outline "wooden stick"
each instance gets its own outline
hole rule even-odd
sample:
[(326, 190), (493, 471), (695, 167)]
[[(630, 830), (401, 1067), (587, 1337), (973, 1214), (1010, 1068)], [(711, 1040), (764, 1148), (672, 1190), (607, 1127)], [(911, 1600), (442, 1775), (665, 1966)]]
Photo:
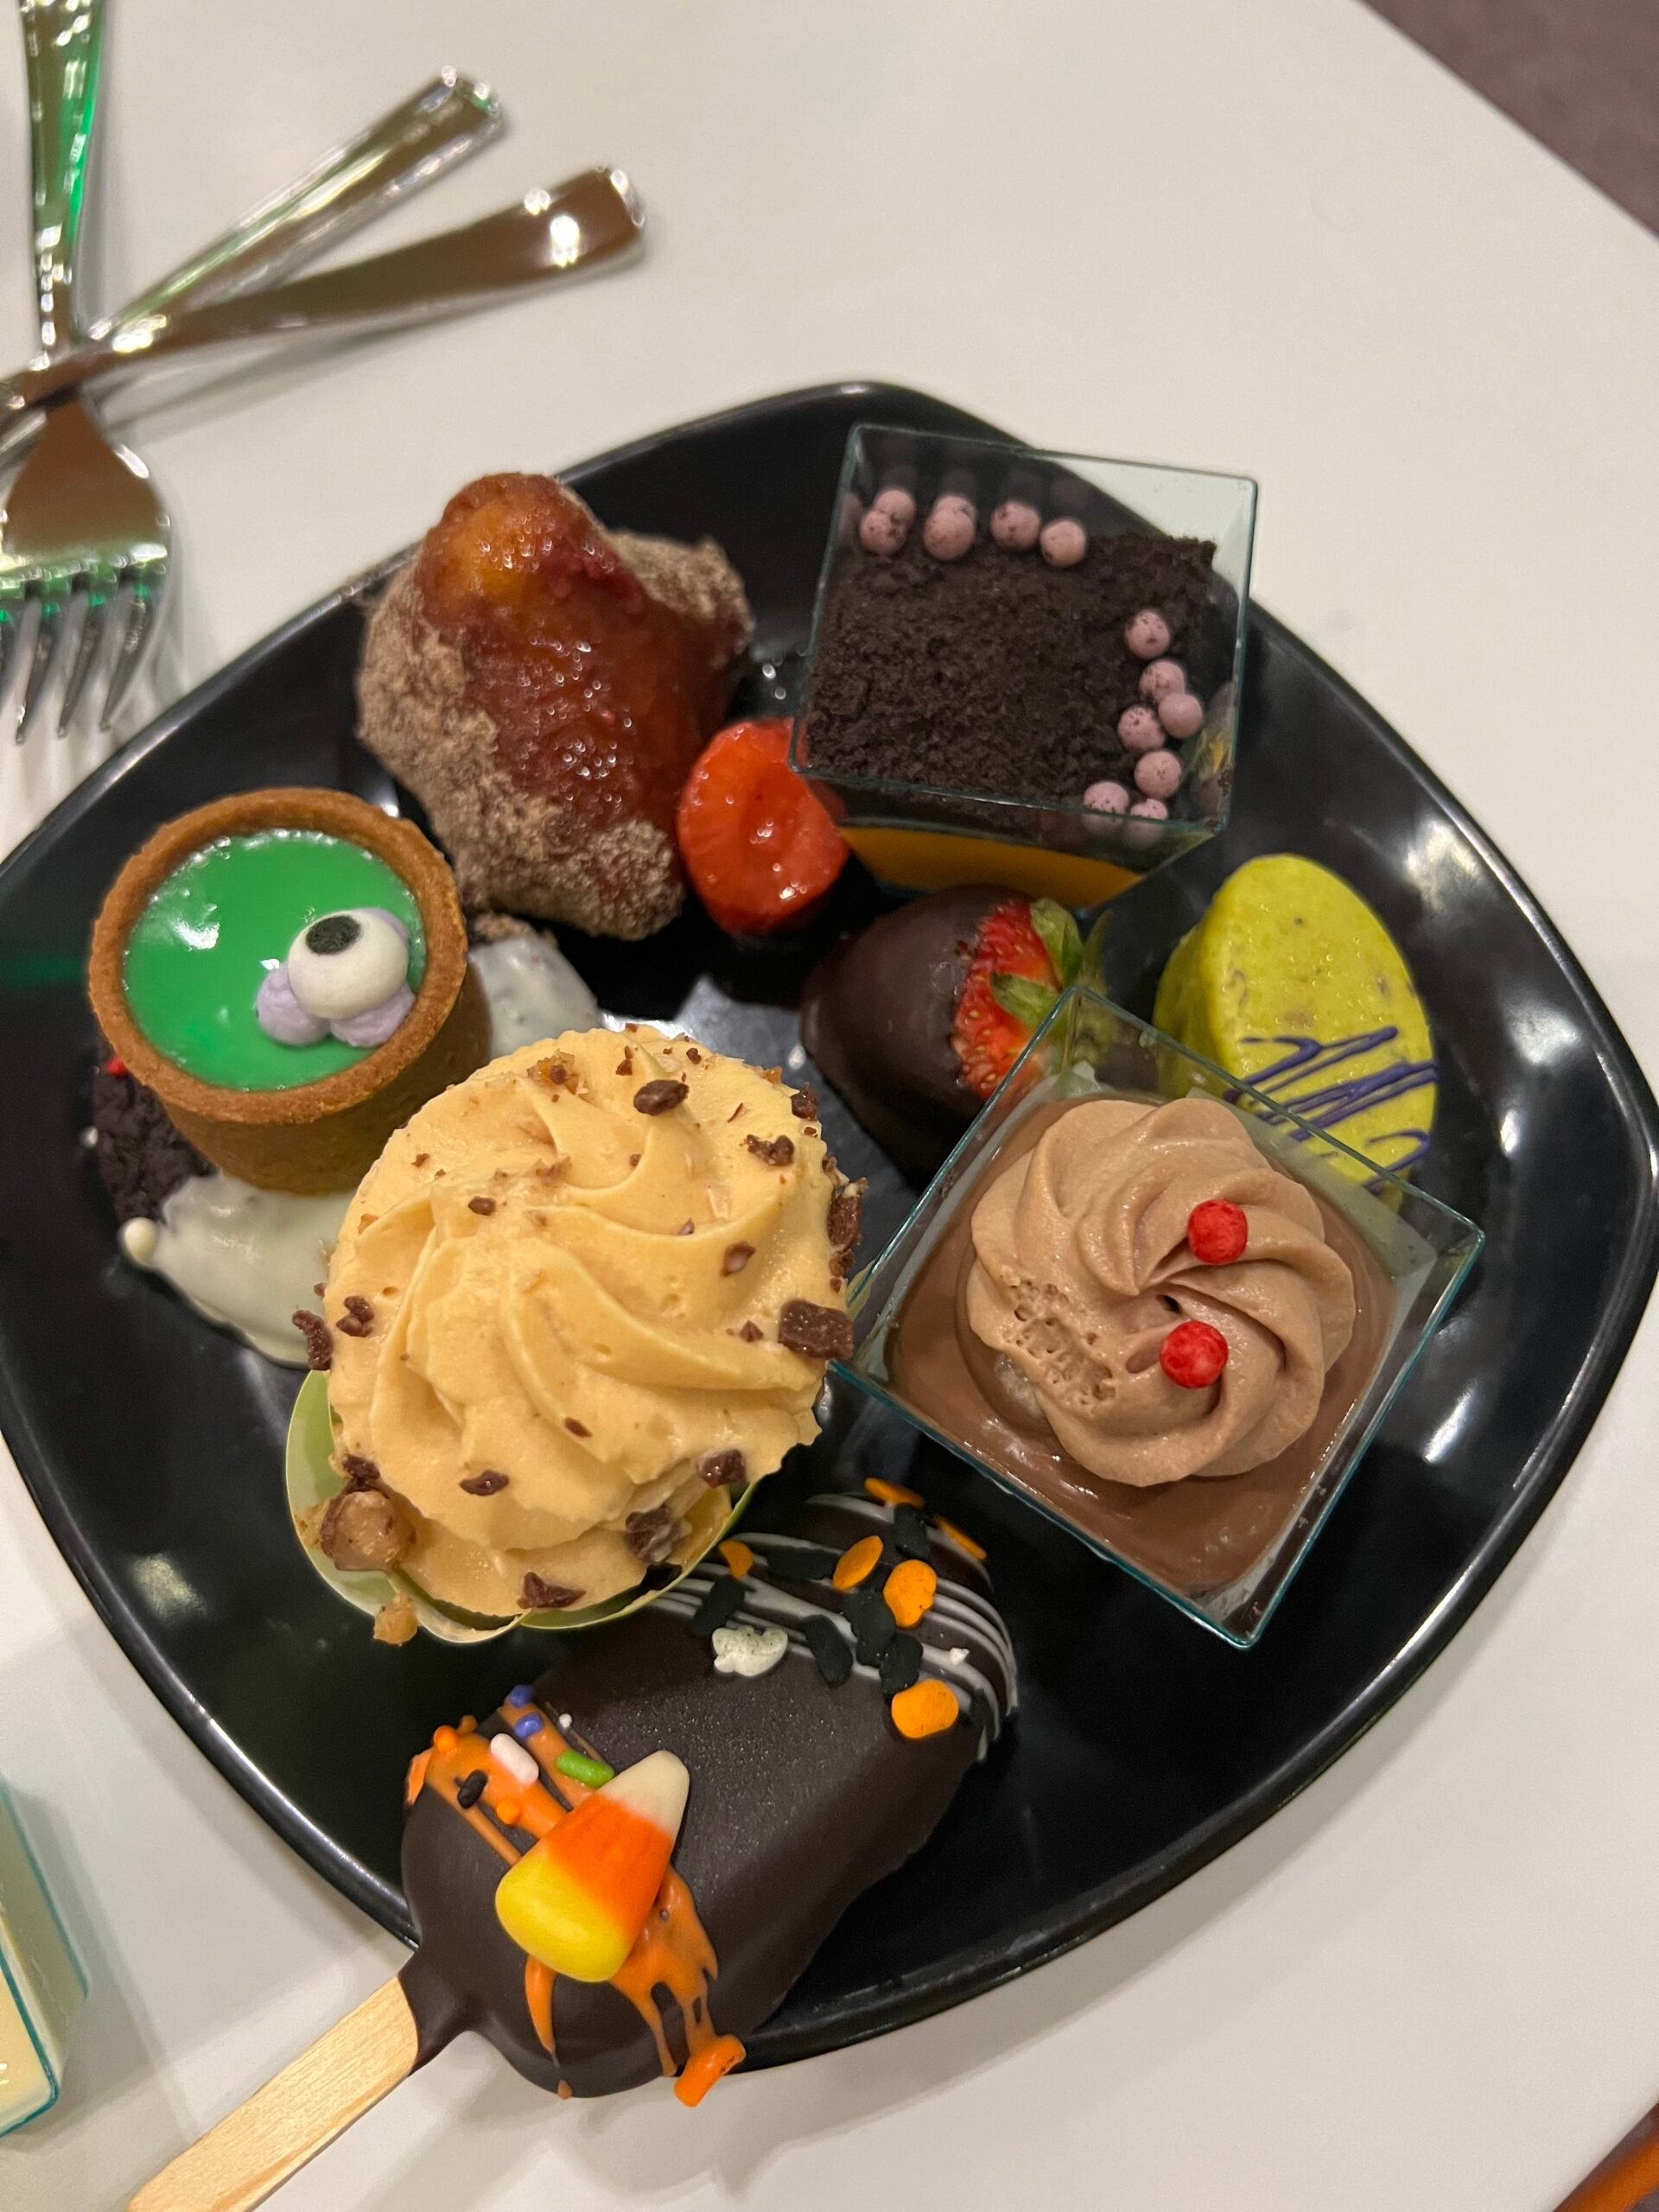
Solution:
[(128, 2212), (251, 2212), (348, 2126), (404, 2079), (418, 2061), (416, 2026), (400, 1984), (395, 1978), (372, 1996), (149, 2183), (130, 2201)]

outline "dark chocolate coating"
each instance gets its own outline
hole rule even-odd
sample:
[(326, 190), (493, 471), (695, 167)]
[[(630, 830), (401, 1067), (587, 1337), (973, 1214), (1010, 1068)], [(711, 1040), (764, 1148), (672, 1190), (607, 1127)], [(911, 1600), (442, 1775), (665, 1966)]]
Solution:
[[(618, 1770), (659, 1747), (674, 1751), (690, 1770), (690, 1797), (674, 1859), (718, 1958), (709, 2004), (715, 2031), (745, 2037), (774, 2011), (850, 1903), (923, 1845), (1013, 1702), (1014, 1686), (995, 1642), (937, 1607), (912, 1632), (934, 1651), (963, 1646), (993, 1695), (973, 1694), (957, 1726), (919, 1742), (899, 1736), (878, 1681), (862, 1669), (832, 1688), (796, 1633), (781, 1662), (756, 1679), (715, 1673), (711, 1643), (689, 1628), (696, 1590), (604, 1628), (561, 1639), (556, 1662), (536, 1685), (538, 1704)], [(555, 2057), (537, 2041), (525, 2003), (524, 1955), (499, 1925), (493, 1906), (504, 1861), (442, 1797), (429, 1789), (419, 1795), (404, 1827), (402, 1874), (422, 1945), (400, 1977), (420, 2032), (420, 2062), (467, 2028), (485, 2034), (520, 2072), (545, 2088), (601, 2095), (660, 2078), (661, 2068), (648, 2028), (631, 2002), (609, 1984), (554, 1983)], [(760, 1510), (745, 1532), (762, 1564), (750, 1580), (755, 1622), (796, 1595), (834, 1616), (840, 1599), (827, 1585), (785, 1584), (783, 1550), (766, 1554)], [(862, 1501), (816, 1500), (788, 1515), (791, 1532), (840, 1550), (883, 1526)], [(974, 1592), (989, 1614), (987, 1578), (951, 1545), (932, 1547), (942, 1589)], [(668, 2041), (677, 2065), (687, 2055), (677, 2005), (660, 1990)], [(768, 1555), (789, 1595), (770, 1602), (762, 1586)], [(704, 1588), (726, 1573), (716, 1560), (696, 1578)], [(954, 1670), (936, 1657), (929, 1669), (951, 1680)], [(482, 1725), (486, 1734), (505, 1723), (499, 1713)]]
[(870, 1135), (905, 1171), (921, 1179), (934, 1173), (982, 1103), (965, 1086), (950, 1034), (977, 932), (990, 912), (1015, 894), (989, 886), (968, 886), (927, 894), (883, 917), (832, 951), (807, 980), (801, 1010), (802, 1041), (822, 1072)]

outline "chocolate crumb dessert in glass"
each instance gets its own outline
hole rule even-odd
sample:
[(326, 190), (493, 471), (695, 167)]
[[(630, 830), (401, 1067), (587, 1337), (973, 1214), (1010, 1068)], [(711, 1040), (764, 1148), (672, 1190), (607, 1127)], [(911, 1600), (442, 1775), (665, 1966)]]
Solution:
[(1236, 1645), (1254, 1642), (1481, 1247), (1481, 1231), (1423, 1192), (1381, 1170), (1360, 1182), (1336, 1170), (1332, 1141), (1262, 1097), (1092, 993), (1065, 993), (882, 1259), (855, 1289), (853, 1380), (975, 1465)]
[(1104, 900), (1224, 826), (1230, 800), (1256, 487), (1246, 478), (1033, 451), (1009, 444), (861, 426), (849, 437), (820, 581), (805, 686), (791, 760), (817, 784), (852, 848), (881, 880), (911, 891), (988, 880), (1079, 907)]

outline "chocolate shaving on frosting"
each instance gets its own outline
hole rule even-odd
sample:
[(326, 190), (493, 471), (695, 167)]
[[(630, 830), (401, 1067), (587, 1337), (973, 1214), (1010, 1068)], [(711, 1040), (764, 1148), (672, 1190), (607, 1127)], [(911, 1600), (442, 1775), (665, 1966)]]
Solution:
[(632, 1103), (635, 1109), (643, 1115), (655, 1116), (672, 1110), (683, 1103), (689, 1094), (689, 1087), (683, 1080), (673, 1078), (658, 1078), (641, 1086), (634, 1094)]
[(579, 1603), (583, 1594), (582, 1590), (555, 1584), (533, 1573), (527, 1573), (524, 1578), (520, 1599), (521, 1606), (524, 1611), (569, 1610)]
[(756, 1157), (769, 1166), (782, 1167), (791, 1163), (796, 1155), (792, 1140), (786, 1135), (779, 1135), (770, 1140), (751, 1135), (745, 1139), (746, 1147)]
[(320, 1315), (304, 1309), (297, 1309), (291, 1315), (292, 1323), (306, 1339), (307, 1365), (312, 1371), (327, 1371), (331, 1368), (333, 1353), (331, 1335), (327, 1323)]
[(780, 1312), (778, 1333), (779, 1343), (792, 1351), (814, 1359), (845, 1358), (850, 1356), (854, 1343), (853, 1324), (846, 1313), (799, 1299), (788, 1301)]

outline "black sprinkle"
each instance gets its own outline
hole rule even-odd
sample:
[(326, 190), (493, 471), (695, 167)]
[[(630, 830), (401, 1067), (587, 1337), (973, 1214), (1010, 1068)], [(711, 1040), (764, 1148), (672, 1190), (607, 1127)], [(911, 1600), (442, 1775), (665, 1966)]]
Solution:
[(900, 1631), (892, 1638), (880, 1656), (879, 1672), (881, 1691), (890, 1696), (911, 1687), (920, 1678), (924, 1648), (919, 1639)]
[(893, 1544), (899, 1557), (928, 1561), (931, 1557), (931, 1544), (926, 1522), (921, 1512), (914, 1507), (906, 1504), (895, 1508), (893, 1529)]
[(880, 1592), (862, 1586), (842, 1593), (842, 1613), (855, 1631), (856, 1656), (861, 1664), (874, 1665), (897, 1633), (897, 1623)]
[(478, 1770), (467, 1775), (458, 1785), (456, 1792), (456, 1802), (464, 1809), (470, 1809), (483, 1795), (487, 1778), (485, 1770)]
[(742, 1604), (743, 1586), (734, 1577), (723, 1576), (715, 1580), (702, 1599), (689, 1624), (691, 1633), (711, 1637), (715, 1630), (727, 1624)]
[(791, 1581), (830, 1580), (841, 1555), (830, 1548), (804, 1545), (789, 1545), (778, 1554), (772, 1571), (781, 1580)]
[(853, 1669), (853, 1655), (842, 1634), (829, 1617), (812, 1613), (801, 1623), (802, 1632), (824, 1681), (834, 1688), (847, 1681)]

